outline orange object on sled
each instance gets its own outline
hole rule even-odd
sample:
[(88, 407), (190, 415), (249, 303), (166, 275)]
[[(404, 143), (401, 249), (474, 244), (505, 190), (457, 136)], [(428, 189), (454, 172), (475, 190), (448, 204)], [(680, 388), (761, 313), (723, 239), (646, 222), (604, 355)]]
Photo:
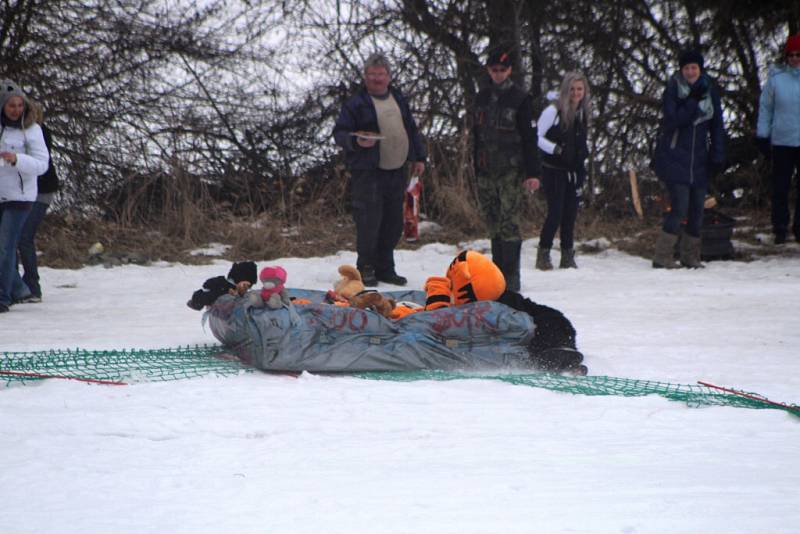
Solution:
[(419, 204), (422, 185), (418, 177), (414, 175), (411, 179), (404, 196), (403, 220), (404, 228), (403, 233), (405, 240), (410, 242), (417, 241), (419, 237)]

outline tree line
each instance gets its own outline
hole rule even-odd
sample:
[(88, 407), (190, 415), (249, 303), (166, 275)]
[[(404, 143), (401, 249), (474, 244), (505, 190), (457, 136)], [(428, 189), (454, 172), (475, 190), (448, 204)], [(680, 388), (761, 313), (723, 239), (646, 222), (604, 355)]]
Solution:
[(792, 1), (722, 0), (318, 0), (219, 0), (203, 3), (150, 0), (5, 0), (0, 18), (0, 61), (3, 76), (17, 80), (30, 95), (43, 103), (56, 146), (54, 154), (64, 185), (56, 207), (73, 212), (105, 216), (136, 225), (185, 208), (237, 214), (271, 213), (293, 222), (308, 206), (335, 198), (345, 204), (343, 168), (329, 134), (342, 100), (358, 86), (364, 58), (379, 48), (392, 60), (394, 80), (408, 94), (431, 153), (427, 209), (444, 217), (455, 208), (451, 193), (470, 191), (470, 110), (485, 76), (485, 52), (494, 45), (510, 45), (516, 52), (514, 74), (541, 106), (567, 70), (582, 70), (589, 78), (595, 103), (588, 202), (611, 215), (628, 211), (626, 171), (632, 167), (647, 176), (648, 150), (657, 125), (661, 92), (682, 48), (693, 47), (704, 52), (707, 70), (721, 88), (729, 141), (729, 171), (716, 183), (721, 197), (743, 188), (745, 201), (761, 202), (765, 186), (751, 142), (757, 114), (757, 101), (769, 64), (777, 58), (787, 35), (800, 32), (800, 4)]

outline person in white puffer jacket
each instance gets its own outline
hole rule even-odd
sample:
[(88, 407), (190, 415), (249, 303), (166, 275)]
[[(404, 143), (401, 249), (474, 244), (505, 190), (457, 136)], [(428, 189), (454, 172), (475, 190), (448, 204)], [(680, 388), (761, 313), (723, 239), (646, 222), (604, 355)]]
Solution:
[(15, 295), (15, 287), (23, 283), (16, 269), (16, 255), (19, 238), (29, 211), (37, 196), (37, 177), (47, 171), (49, 156), (41, 128), (35, 121), (34, 113), (30, 113), (30, 103), (18, 85), (10, 80), (0, 80), (0, 313), (9, 311)]

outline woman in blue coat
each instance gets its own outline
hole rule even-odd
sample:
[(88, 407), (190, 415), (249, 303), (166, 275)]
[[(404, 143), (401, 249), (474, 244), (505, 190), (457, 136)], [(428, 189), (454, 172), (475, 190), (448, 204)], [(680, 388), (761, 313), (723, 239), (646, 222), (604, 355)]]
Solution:
[[(800, 34), (788, 37), (784, 50), (786, 60), (786, 64), (773, 66), (770, 70), (768, 80), (762, 91), (760, 98), (757, 131), (759, 146), (766, 156), (771, 155), (773, 160), (773, 190), (771, 215), (775, 244), (785, 243), (790, 218), (788, 200), (792, 177), (796, 169), (800, 173)], [(800, 179), (798, 179), (793, 228), (794, 237), (800, 242)]]
[(653, 268), (675, 268), (679, 266), (674, 260), (673, 252), (680, 233), (682, 221), (688, 220), (679, 244), (680, 264), (690, 268), (700, 268), (700, 232), (702, 225), (704, 202), (709, 180), (722, 170), (724, 161), (724, 127), (719, 93), (712, 81), (704, 71), (704, 58), (699, 52), (691, 50), (682, 52), (679, 58), (680, 70), (671, 77), (664, 92), (663, 103), (662, 132), (657, 144), (654, 162), (656, 174), (666, 187), (669, 195), (670, 209), (665, 216), (661, 232), (657, 240)]

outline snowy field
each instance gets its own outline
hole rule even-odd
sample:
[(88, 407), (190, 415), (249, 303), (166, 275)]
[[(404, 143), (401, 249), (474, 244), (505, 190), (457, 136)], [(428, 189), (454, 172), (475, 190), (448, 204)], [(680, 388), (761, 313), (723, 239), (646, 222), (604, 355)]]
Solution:
[[(470, 381), (397, 383), (305, 375), (295, 378), (254, 373), (225, 378), (216, 377), (115, 387), (51, 380), (0, 389), (0, 533), (531, 533), (800, 533), (800, 418), (781, 411), (718, 407), (697, 409), (661, 398), (584, 397), (497, 382)], [(711, 262), (704, 271), (653, 271), (648, 261), (612, 250), (577, 257), (580, 269), (545, 273), (533, 270), (536, 240), (524, 243), (523, 294), (562, 311), (574, 322), (590, 373), (694, 385), (699, 380), (761, 393), (777, 401), (800, 402), (800, 246), (788, 245), (789, 255), (750, 262)], [(53, 348), (152, 348), (216, 342), (185, 302), (207, 277), (227, 273), (229, 262), (203, 266), (165, 264), (72, 270), (42, 269), (44, 303), (15, 306), (0, 318), (0, 351), (29, 351)], [(337, 277), (337, 265), (356, 262), (353, 252), (327, 257), (273, 261), (288, 270), (290, 286), (328, 290)], [(398, 271), (409, 277), (410, 287), (421, 288), (428, 275), (442, 275), (458, 248), (437, 243), (415, 251), (397, 251)], [(489, 248), (481, 240), (473, 248)]]

